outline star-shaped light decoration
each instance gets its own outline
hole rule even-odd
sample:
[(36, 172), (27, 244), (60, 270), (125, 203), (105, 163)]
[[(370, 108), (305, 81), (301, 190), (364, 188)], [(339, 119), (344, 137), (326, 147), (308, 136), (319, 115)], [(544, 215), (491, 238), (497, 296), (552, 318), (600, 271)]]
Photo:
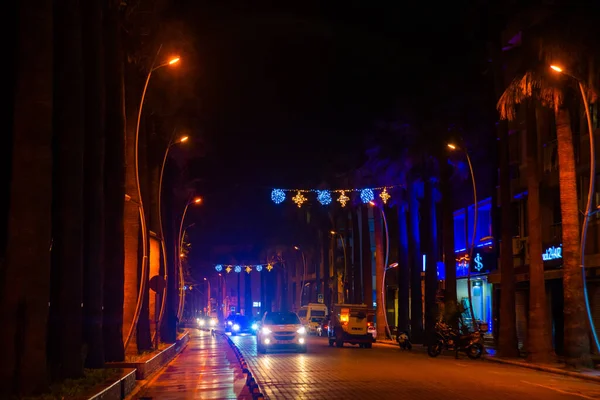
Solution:
[(340, 202), (341, 206), (344, 207), (345, 207), (346, 203), (351, 199), (347, 196), (346, 197), (345, 191), (342, 190), (340, 195), (337, 201)]
[(267, 271), (269, 271), (269, 272), (273, 269), (273, 265), (270, 263), (268, 263), (266, 267)]
[(250, 266), (246, 266), (245, 270), (248, 274), (251, 273), (252, 269), (252, 267)]
[(307, 198), (304, 196), (302, 194), (299, 190), (296, 195), (292, 199), (293, 202), (296, 203), (299, 208), (301, 207), (303, 203), (307, 201)]
[(227, 273), (230, 273), (232, 269), (231, 265), (228, 265), (225, 269)]
[(382, 200), (384, 204), (387, 204), (387, 202), (391, 197), (387, 191), (387, 188), (384, 187), (383, 191), (379, 194), (379, 196)]

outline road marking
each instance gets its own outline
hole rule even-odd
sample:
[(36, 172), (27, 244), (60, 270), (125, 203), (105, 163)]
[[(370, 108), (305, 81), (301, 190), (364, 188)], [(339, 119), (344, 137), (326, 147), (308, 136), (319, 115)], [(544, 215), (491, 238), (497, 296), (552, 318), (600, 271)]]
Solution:
[(523, 383), (529, 384), (531, 385), (540, 387), (555, 391), (564, 394), (568, 395), (577, 396), (586, 399), (596, 400), (599, 398), (597, 397), (592, 397), (588, 396), (578, 393), (571, 392), (559, 389), (554, 387), (530, 382), (522, 380), (520, 381)]

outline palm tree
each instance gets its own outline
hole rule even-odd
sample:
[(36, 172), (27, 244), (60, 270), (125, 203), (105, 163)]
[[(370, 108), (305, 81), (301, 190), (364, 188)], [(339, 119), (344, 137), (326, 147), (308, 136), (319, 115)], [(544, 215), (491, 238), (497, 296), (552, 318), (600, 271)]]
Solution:
[[(398, 201), (397, 206), (399, 233), (398, 256), (399, 254), (397, 271), (398, 293), (398, 307), (397, 326), (399, 332), (408, 332), (410, 321), (409, 303), (410, 287), (410, 268), (408, 238), (407, 208), (404, 202)], [(402, 193), (406, 193), (403, 189)]]
[(103, 286), (104, 208), (104, 108), (103, 99), (104, 87), (102, 61), (102, 4), (100, 0), (93, 0), (83, 3), (83, 28), (85, 84), (85, 177), (84, 198), (85, 202), (84, 233), (84, 309), (84, 340), (87, 350), (85, 366), (89, 368), (102, 368), (104, 364), (104, 350), (102, 328)]
[(515, 109), (518, 104), (525, 103), (527, 99), (532, 99), (542, 106), (550, 106), (554, 108), (557, 131), (558, 154), (559, 164), (559, 186), (561, 203), (563, 255), (563, 276), (565, 331), (565, 356), (567, 364), (574, 366), (581, 365), (591, 365), (591, 360), (586, 318), (584, 306), (584, 296), (581, 278), (581, 269), (579, 263), (579, 229), (576, 168), (575, 163), (573, 144), (573, 136), (571, 128), (570, 113), (564, 104), (564, 89), (547, 79), (547, 75), (532, 69), (517, 77), (513, 81), (505, 91), (497, 104), (502, 118), (509, 119), (516, 119)]
[(376, 319), (377, 337), (384, 338), (387, 336), (387, 330), (384, 322), (386, 319), (387, 306), (384, 302), (383, 294), (383, 290), (385, 290), (385, 283), (383, 282), (383, 278), (385, 265), (384, 252), (382, 219), (381, 210), (374, 208), (373, 210), (375, 245), (375, 266), (376, 288)]
[(444, 317), (446, 321), (456, 328), (458, 328), (458, 321), (452, 318), (458, 309), (457, 298), (456, 269), (456, 262), (454, 236), (454, 228), (452, 192), (451, 182), (452, 172), (452, 167), (445, 157), (440, 157), (438, 161), (440, 166), (440, 183), (442, 224), (442, 240), (444, 259), (445, 282), (444, 305)]
[(103, 332), (105, 357), (106, 361), (122, 361), (124, 357), (123, 337), (124, 269), (124, 211), (123, 200), (125, 196), (125, 129), (124, 84), (124, 63), (120, 32), (119, 0), (104, 2), (104, 46), (105, 96), (106, 100), (105, 107), (106, 150), (104, 156), (105, 169), (104, 174), (105, 187), (104, 192), (106, 213), (104, 239), (104, 297)]
[(7, 399), (13, 394), (31, 395), (44, 391), (48, 384), (46, 331), (48, 318), (50, 259), (49, 247), (51, 243), (52, 166), (53, 40), (53, 2), (42, 0), (26, 3), (20, 2), (16, 4), (17, 38), (15, 56), (15, 68), (19, 73), (15, 80), (12, 126), (12, 159), (10, 173), (10, 200), (8, 211), (6, 257), (1, 260), (2, 278), (0, 282), (0, 312), (3, 324), (0, 333), (0, 340), (8, 345), (3, 351), (0, 363), (0, 396)]

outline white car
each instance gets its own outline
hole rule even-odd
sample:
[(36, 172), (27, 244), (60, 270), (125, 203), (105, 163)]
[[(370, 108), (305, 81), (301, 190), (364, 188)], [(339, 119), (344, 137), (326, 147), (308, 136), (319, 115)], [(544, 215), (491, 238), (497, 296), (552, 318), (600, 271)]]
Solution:
[(257, 353), (265, 353), (269, 350), (280, 349), (291, 349), (303, 353), (307, 352), (307, 332), (296, 313), (290, 312), (266, 312), (264, 315), (257, 333)]

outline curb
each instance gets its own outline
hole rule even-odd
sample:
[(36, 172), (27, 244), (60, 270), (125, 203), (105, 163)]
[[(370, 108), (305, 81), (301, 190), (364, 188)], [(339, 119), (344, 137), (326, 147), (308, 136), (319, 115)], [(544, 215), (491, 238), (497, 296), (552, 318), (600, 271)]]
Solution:
[(246, 383), (252, 395), (253, 400), (264, 400), (264, 397), (261, 391), (259, 386), (250, 370), (248, 365), (245, 360), (240, 350), (235, 344), (230, 337), (222, 332), (216, 331), (215, 333), (222, 336), (226, 338), (240, 364), (240, 369), (241, 367), (243, 373), (246, 374)]
[(499, 359), (494, 357), (486, 357), (482, 357), (483, 360), (497, 363), (511, 365), (551, 373), (559, 375), (567, 376), (589, 381), (600, 382), (600, 376), (587, 375), (577, 372), (571, 371), (567, 371), (555, 368), (542, 366), (533, 364), (529, 364), (522, 362), (503, 359)]

